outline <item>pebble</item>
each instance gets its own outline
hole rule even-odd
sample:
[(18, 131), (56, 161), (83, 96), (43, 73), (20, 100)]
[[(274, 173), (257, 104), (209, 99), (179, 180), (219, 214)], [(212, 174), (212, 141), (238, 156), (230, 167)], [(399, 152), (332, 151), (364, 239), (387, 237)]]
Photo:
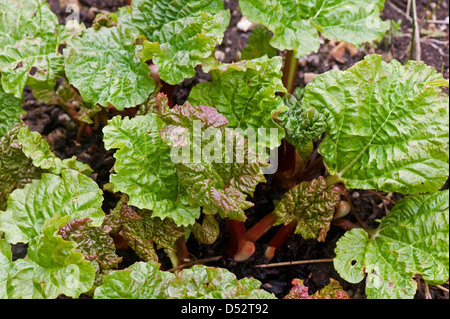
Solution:
[(313, 80), (317, 75), (316, 73), (312, 73), (306, 72), (308, 73), (304, 73), (304, 80), (305, 84), (311, 83)]
[(243, 16), (237, 24), (237, 27), (240, 31), (247, 32), (253, 29), (253, 28), (257, 25), (251, 22), (250, 22), (246, 16)]

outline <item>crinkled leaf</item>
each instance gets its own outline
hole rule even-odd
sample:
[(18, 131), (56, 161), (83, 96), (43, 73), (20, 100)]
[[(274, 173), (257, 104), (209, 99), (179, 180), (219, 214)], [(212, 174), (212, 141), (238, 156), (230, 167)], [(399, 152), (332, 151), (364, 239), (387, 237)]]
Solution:
[(172, 273), (159, 270), (159, 264), (152, 262), (137, 262), (125, 270), (115, 271), (109, 274), (105, 277), (102, 285), (96, 288), (94, 295), (94, 299), (161, 299), (165, 298), (165, 291), (170, 282), (175, 277)]
[(278, 123), (286, 130), (286, 141), (293, 145), (298, 150), (303, 150), (313, 139), (318, 138), (324, 133), (326, 124), (324, 115), (320, 113), (313, 107), (306, 109), (300, 101), (292, 95), (286, 94), (283, 98), (284, 101), (289, 110), (285, 112), (276, 115), (274, 119)]
[(150, 76), (150, 71), (147, 65), (140, 60), (137, 54), (142, 49), (140, 45), (134, 45), (134, 38), (129, 30), (121, 27), (113, 27), (111, 28), (102, 28), (97, 31), (89, 28), (81, 37), (73, 39), (64, 51), (66, 75), (70, 83), (78, 89), (85, 102), (107, 106), (111, 104), (121, 110), (128, 107), (133, 107), (144, 102), (145, 100), (155, 88), (155, 83)]
[[(270, 59), (264, 57), (225, 66), (214, 67), (209, 71), (212, 81), (198, 84), (191, 91), (188, 100), (192, 105), (207, 105), (216, 108), (219, 113), (226, 117), (229, 122), (229, 127), (241, 129), (250, 137), (252, 131), (258, 135), (258, 144), (272, 148), (279, 146), (285, 132), (279, 125), (274, 122), (272, 116), (287, 109), (282, 100), (276, 93), (286, 92), (281, 80), (281, 71), (282, 61), (281, 57), (274, 57)], [(265, 129), (264, 133), (261, 129)]]
[(254, 298), (258, 296), (261, 298), (275, 298), (272, 294), (258, 289), (261, 283), (254, 279), (245, 279), (238, 280), (232, 273), (225, 269), (195, 265), (190, 269), (184, 269), (176, 276), (172, 273), (159, 270), (159, 264), (151, 262), (137, 262), (128, 269), (121, 271), (117, 271), (106, 276), (103, 284), (95, 290), (94, 298), (101, 299), (116, 299), (120, 298), (125, 299), (237, 299)]
[(56, 84), (56, 80), (62, 75), (64, 68), (62, 55), (58, 53), (58, 33), (59, 27), (57, 18), (46, 1), (42, 0), (0, 0), (0, 72), (2, 76), (1, 81), (4, 91), (21, 99), (24, 86), (28, 85), (32, 87), (52, 87)]
[(203, 59), (210, 58), (216, 45), (222, 42), (223, 34), (229, 23), (230, 19), (229, 11), (224, 9), (224, 0), (218, 0), (209, 1), (203, 0), (181, 0), (177, 1), (165, 0), (140, 0), (132, 2), (131, 10), (122, 10), (117, 19), (117, 24), (129, 28), (134, 34), (144, 36), (148, 41), (144, 42), (143, 60), (152, 60), (158, 67), (161, 78), (166, 82), (174, 85), (195, 75), (194, 67), (202, 63)]
[(437, 71), (422, 62), (410, 61), (404, 66), (394, 59), (389, 63), (383, 62), (381, 56), (371, 55), (346, 71), (332, 71), (319, 75), (306, 88), (302, 102), (307, 108), (314, 107), (326, 116), (326, 136), (319, 147), (328, 171), (349, 188), (374, 189), (390, 192), (412, 193), (419, 192), (436, 191), (443, 185), (448, 176), (449, 127), (448, 122), (448, 96), (444, 95), (440, 87), (449, 85)]
[(117, 116), (110, 120), (107, 126), (103, 129), (105, 148), (110, 149), (119, 148), (114, 155), (116, 162), (114, 167), (115, 173), (111, 175), (110, 180), (114, 185), (114, 191), (121, 191), (129, 196), (128, 204), (143, 209), (153, 210), (153, 217), (164, 218), (168, 217), (175, 221), (178, 226), (193, 224), (200, 213), (199, 207), (190, 207), (182, 202), (179, 198), (178, 183), (175, 164), (170, 159), (170, 148), (164, 144), (159, 134), (159, 129), (165, 125), (155, 114), (148, 114), (143, 116), (138, 116), (132, 119)]
[(86, 260), (90, 261), (94, 266), (98, 274), (113, 269), (117, 269), (119, 264), (122, 260), (122, 258), (116, 255), (116, 250), (113, 239), (109, 235), (109, 230), (110, 228), (102, 224), (100, 227), (95, 227), (91, 226), (92, 220), (87, 218), (81, 220), (75, 219), (60, 227), (58, 233), (64, 240), (76, 242), (77, 246), (75, 251), (81, 252)]
[(303, 182), (297, 185), (287, 192), (283, 196), (276, 206), (273, 213), (278, 216), (276, 224), (283, 224), (287, 225), (294, 221), (298, 221), (295, 231), (296, 234), (300, 234), (305, 239), (313, 238), (319, 241), (324, 241), (330, 226), (336, 206), (340, 202), (341, 196), (344, 192), (344, 188), (338, 185), (333, 185), (327, 188), (327, 184), (323, 176), (310, 182)]
[(308, 291), (309, 289), (306, 285), (305, 287), (303, 280), (299, 279), (295, 278), (297, 279), (293, 279), (291, 283), (293, 287), (291, 288), (289, 292), (284, 298), (285, 299), (314, 299), (309, 295)]
[(238, 220), (246, 220), (244, 210), (254, 205), (246, 199), (247, 195), (252, 195), (257, 184), (266, 181), (261, 167), (269, 165), (248, 147), (247, 141), (237, 132), (225, 127), (227, 119), (218, 113), (215, 108), (207, 106), (192, 106), (187, 102), (182, 106), (177, 105), (170, 110), (166, 97), (159, 95), (158, 114), (168, 125), (159, 131), (165, 144), (172, 145), (171, 158), (176, 164), (178, 180), (188, 201), (191, 206), (202, 206), (205, 213), (210, 214), (218, 213), (223, 218), (227, 217)]
[(107, 225), (114, 228), (118, 227), (128, 244), (142, 260), (158, 262), (158, 257), (155, 250), (154, 244), (157, 245), (156, 249), (165, 248), (170, 249), (174, 249), (176, 240), (185, 234), (183, 228), (177, 226), (172, 220), (167, 218), (162, 220), (158, 217), (154, 217), (150, 211), (146, 210), (140, 210), (126, 204), (127, 198), (125, 194), (124, 196), (118, 203), (115, 209), (109, 213), (110, 221)]
[(71, 297), (76, 298), (82, 293), (88, 291), (92, 286), (94, 282), (95, 270), (92, 264), (84, 259), (82, 254), (73, 250), (78, 246), (73, 242), (63, 240), (57, 233), (58, 228), (53, 226), (51, 223), (43, 229), (41, 236), (32, 239), (27, 250), (27, 257), (24, 259), (19, 259), (13, 262), (9, 253), (10, 249), (9, 245), (6, 240), (0, 239), (0, 259), (8, 273), (0, 274), (0, 296), (4, 298), (15, 299), (40, 299), (45, 298), (50, 299), (55, 298), (61, 294)]
[(203, 220), (201, 224), (197, 222), (190, 228), (192, 232), (195, 237), (200, 243), (210, 245), (215, 242), (218, 237), (220, 233), (219, 225), (214, 216), (215, 215), (205, 215)]
[(274, 47), (281, 50), (295, 50), (297, 57), (317, 51), (320, 45), (319, 38), (319, 31), (325, 38), (341, 40), (357, 45), (375, 40), (386, 32), (390, 24), (381, 20), (379, 16), (384, 4), (384, 0), (317, 0), (297, 1), (275, 0), (241, 0), (239, 3), (242, 13), (247, 16), (250, 21), (263, 24), (271, 30), (274, 35), (270, 43)]
[(337, 280), (330, 278), (330, 283), (319, 291), (315, 291), (317, 292), (312, 295), (308, 294), (309, 287), (305, 286), (302, 280), (298, 279), (293, 279), (292, 284), (293, 286), (289, 292), (283, 299), (351, 299), (345, 290), (341, 286)]
[(30, 132), (29, 127), (27, 126), (21, 129), (18, 133), (18, 143), (22, 148), (23, 153), (33, 161), (34, 166), (44, 169), (53, 174), (60, 174), (63, 169), (71, 169), (76, 170), (85, 175), (88, 176), (94, 171), (88, 165), (77, 161), (76, 157), (74, 156), (68, 159), (64, 159), (62, 160), (53, 154), (47, 141), (37, 132)]
[(0, 84), (0, 137), (2, 137), (16, 124), (20, 123), (20, 115), (25, 113), (22, 108), (22, 99), (17, 98), (10, 94), (5, 93)]
[(31, 159), (28, 158), (22, 151), (18, 143), (18, 134), (24, 124), (20, 125), (16, 125), (7, 132), (0, 140), (0, 176), (2, 177), (0, 180), (0, 211), (6, 209), (7, 200), (10, 194), (17, 188), (21, 188), (26, 184), (30, 182), (34, 179), (39, 179), (44, 171), (40, 168), (34, 166)]
[(171, 281), (170, 285), (167, 289), (167, 295), (169, 298), (182, 299), (254, 299), (259, 292), (259, 298), (275, 298), (272, 294), (265, 291), (261, 291), (258, 287), (262, 284), (257, 280), (247, 278), (242, 280), (238, 280), (235, 275), (226, 269), (213, 267), (208, 267), (200, 265), (196, 265), (189, 269), (185, 269), (177, 275), (175, 279)]
[(185, 17), (165, 24), (163, 28), (153, 34), (151, 42), (147, 41), (144, 42), (143, 49), (141, 56), (144, 61), (151, 60), (158, 66), (158, 71), (161, 79), (170, 84), (175, 85), (181, 82), (186, 78), (190, 78), (196, 75), (195, 67), (212, 55), (217, 44), (222, 42), (224, 32), (230, 20), (229, 11), (221, 11), (213, 15), (202, 12), (193, 16)]
[(334, 263), (335, 268), (344, 279), (353, 283), (361, 282), (366, 272), (366, 293), (368, 298), (376, 299), (383, 298), (413, 298), (417, 288), (417, 284), (412, 277), (417, 273), (421, 274), (424, 280), (432, 284), (441, 284), (448, 280), (449, 272), (449, 257), (448, 253), (449, 233), (449, 190), (425, 195), (412, 195), (398, 201), (387, 217), (383, 219), (377, 230), (370, 236), (362, 229), (354, 229), (348, 232), (337, 242)]
[(244, 60), (249, 60), (259, 58), (265, 55), (271, 58), (277, 55), (277, 49), (273, 48), (269, 43), (272, 37), (272, 33), (266, 28), (264, 26), (258, 25), (253, 29), (251, 34), (248, 40), (248, 45), (242, 50), (242, 54), (241, 59)]
[(0, 213), (0, 230), (4, 232), (7, 240), (11, 243), (27, 243), (34, 238), (39, 236), (42, 232), (41, 228), (45, 220), (56, 214), (63, 216), (69, 215), (75, 219), (83, 219), (87, 217), (91, 218), (94, 226), (98, 226), (103, 222), (104, 214), (101, 208), (103, 198), (102, 193), (97, 184), (89, 178), (73, 170), (67, 169), (61, 171), (61, 177), (53, 174), (42, 174), (41, 179), (35, 180), (28, 184), (22, 189), (17, 189), (9, 196), (7, 210)]

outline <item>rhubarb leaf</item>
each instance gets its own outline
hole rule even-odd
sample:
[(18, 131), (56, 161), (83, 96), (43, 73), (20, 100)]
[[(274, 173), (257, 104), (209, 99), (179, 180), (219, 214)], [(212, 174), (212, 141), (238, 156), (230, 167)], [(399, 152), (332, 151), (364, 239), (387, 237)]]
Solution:
[(336, 206), (339, 203), (344, 190), (340, 185), (333, 185), (328, 188), (324, 178), (320, 177), (310, 182), (303, 182), (297, 185), (286, 193), (277, 204), (273, 212), (278, 217), (275, 225), (283, 224), (287, 225), (296, 220), (297, 222), (295, 233), (300, 235), (305, 239), (313, 238), (324, 242), (330, 226)]
[(125, 195), (118, 203), (115, 209), (109, 214), (110, 220), (108, 226), (121, 229), (121, 233), (127, 242), (128, 246), (131, 247), (142, 260), (159, 262), (154, 245), (156, 243), (156, 249), (166, 248), (169, 249), (174, 249), (176, 240), (185, 234), (183, 227), (178, 227), (172, 219), (167, 218), (163, 220), (158, 217), (152, 216), (152, 212), (145, 210), (141, 210), (128, 205), (127, 204), (128, 197)]
[(77, 161), (76, 157), (74, 156), (68, 159), (64, 159), (62, 160), (53, 154), (47, 141), (37, 132), (30, 132), (29, 127), (26, 126), (21, 129), (18, 134), (18, 143), (22, 148), (23, 153), (33, 161), (34, 166), (41, 168), (53, 174), (59, 175), (63, 169), (71, 169), (76, 170), (85, 175), (88, 176), (94, 171), (88, 165)]
[(205, 214), (213, 214), (217, 213), (223, 218), (227, 217), (238, 220), (245, 220), (246, 218), (244, 210), (254, 205), (246, 200), (247, 195), (252, 195), (257, 184), (266, 181), (261, 168), (268, 164), (248, 147), (248, 143), (239, 132), (226, 128), (227, 119), (218, 113), (215, 108), (207, 106), (192, 106), (187, 102), (182, 106), (177, 105), (169, 109), (167, 98), (162, 95), (158, 95), (158, 113), (160, 117), (167, 125), (160, 131), (163, 141), (172, 147), (171, 158), (176, 165), (178, 180), (190, 206), (202, 206)]
[(46, 225), (42, 231), (42, 235), (31, 240), (28, 247), (26, 258), (17, 260), (13, 262), (11, 258), (10, 247), (6, 240), (0, 238), (0, 263), (7, 272), (0, 271), (0, 297), (12, 299), (52, 299), (57, 297), (62, 294), (70, 297), (77, 298), (80, 294), (89, 290), (92, 286), (94, 282), (95, 272), (94, 266), (89, 262), (85, 260), (82, 254), (73, 250), (78, 246), (73, 242), (64, 240), (57, 234), (58, 228), (51, 225)]
[(195, 75), (194, 67), (202, 63), (204, 59), (211, 58), (216, 45), (222, 42), (224, 32), (230, 22), (230, 15), (228, 10), (224, 10), (224, 0), (207, 1), (203, 0), (182, 0), (178, 1), (164, 0), (140, 0), (132, 2), (131, 11), (127, 14), (123, 12), (117, 17), (117, 24), (127, 27), (136, 35), (144, 36), (147, 40), (144, 44), (142, 55), (143, 60), (151, 60), (158, 66), (161, 79), (170, 84), (175, 85)]
[(141, 56), (144, 61), (152, 60), (154, 64), (158, 66), (158, 71), (162, 80), (170, 84), (175, 85), (181, 82), (186, 78), (190, 78), (196, 75), (195, 66), (202, 64), (203, 60), (211, 56), (217, 44), (222, 42), (224, 32), (230, 20), (229, 11), (221, 11), (213, 15), (202, 12), (194, 16), (184, 18), (165, 24), (163, 28), (153, 34), (151, 42), (148, 41), (144, 42), (143, 49)]
[(9, 196), (15, 189), (25, 187), (23, 186), (35, 179), (39, 179), (44, 170), (34, 166), (32, 162), (22, 151), (18, 143), (18, 133), (24, 125), (19, 123), (9, 130), (0, 140), (0, 176), (3, 176), (0, 180), (0, 211), (6, 209), (7, 200)]
[(60, 30), (57, 17), (51, 10), (49, 4), (43, 0), (0, 0), (0, 63), (1, 85), (4, 91), (18, 98), (22, 98), (22, 93), (26, 84), (32, 87), (52, 87), (56, 84), (56, 80), (62, 75), (64, 68), (62, 55), (58, 53), (58, 30)]
[(271, 58), (277, 55), (277, 49), (273, 48), (269, 43), (272, 37), (272, 33), (268, 29), (261, 25), (257, 25), (253, 30), (248, 40), (248, 44), (242, 51), (241, 60), (249, 60), (259, 58), (265, 55), (269, 58)]
[(123, 270), (115, 271), (105, 276), (103, 284), (95, 289), (94, 298), (97, 299), (165, 299), (166, 288), (174, 277), (172, 273), (159, 270), (159, 264), (152, 262), (138, 262)]
[(255, 279), (250, 279), (246, 278), (239, 280), (232, 273), (225, 269), (196, 265), (189, 269), (184, 269), (176, 276), (172, 273), (159, 270), (159, 264), (152, 262), (139, 262), (134, 264), (127, 269), (122, 271), (116, 271), (106, 276), (102, 285), (95, 290), (94, 298), (99, 299), (235, 299), (276, 298), (271, 294), (258, 288), (261, 283)]
[(66, 169), (61, 171), (61, 177), (53, 174), (42, 174), (41, 179), (33, 181), (21, 189), (16, 189), (9, 197), (6, 211), (0, 213), (0, 231), (4, 232), (7, 240), (11, 243), (27, 243), (34, 238), (42, 234), (42, 227), (46, 219), (51, 217), (56, 214), (63, 216), (69, 215), (74, 219), (83, 219), (87, 217), (91, 218), (94, 226), (98, 226), (103, 222), (104, 214), (101, 208), (103, 198), (102, 192), (94, 181), (74, 170)]
[(348, 188), (375, 189), (387, 192), (413, 193), (418, 192), (436, 191), (442, 186), (448, 177), (449, 132), (448, 117), (448, 96), (442, 93), (441, 86), (448, 86), (448, 82), (433, 68), (421, 62), (410, 61), (403, 67), (396, 59), (386, 64), (379, 55), (370, 55), (346, 71), (330, 71), (316, 77), (313, 82), (306, 87), (302, 103), (308, 108), (313, 107), (326, 116), (326, 136), (320, 145), (319, 149), (328, 170), (337, 180), (345, 183)]
[(293, 286), (289, 292), (283, 299), (351, 299), (345, 290), (341, 286), (337, 280), (330, 278), (330, 283), (319, 291), (315, 291), (317, 292), (310, 296), (308, 292), (309, 288), (303, 284), (305, 283), (301, 280), (296, 278), (297, 279), (293, 279), (291, 283)]
[(111, 104), (120, 110), (143, 103), (155, 88), (155, 84), (152, 78), (148, 66), (139, 59), (138, 53), (143, 47), (139, 45), (134, 46), (134, 38), (131, 32), (127, 29), (121, 27), (103, 28), (96, 31), (90, 28), (84, 32), (83, 36), (72, 40), (64, 51), (66, 75), (70, 83), (78, 89), (85, 102), (107, 106)]
[(449, 270), (448, 244), (449, 240), (449, 190), (425, 195), (412, 195), (398, 201), (387, 217), (382, 220), (380, 226), (369, 236), (363, 229), (354, 229), (346, 233), (336, 244), (334, 266), (344, 280), (354, 283), (361, 281), (367, 273), (366, 286), (366, 293), (368, 298), (377, 299), (381, 298), (410, 299), (414, 297), (417, 288), (417, 284), (412, 277), (416, 274), (421, 274), (424, 280), (432, 285), (441, 284), (448, 280)]
[(281, 98), (275, 94), (286, 91), (281, 80), (281, 72), (282, 60), (280, 56), (269, 59), (265, 56), (254, 60), (244, 61), (229, 65), (214, 67), (210, 70), (211, 82), (200, 83), (193, 88), (188, 98), (189, 103), (193, 105), (207, 105), (216, 108), (218, 112), (227, 118), (230, 128), (239, 128), (250, 137), (252, 130), (258, 137), (258, 144), (272, 148), (279, 146), (284, 135), (284, 130), (272, 120), (273, 115), (287, 110)]
[(283, 98), (285, 104), (289, 109), (288, 111), (278, 114), (276, 114), (274, 120), (284, 128), (286, 132), (286, 141), (295, 147), (298, 150), (302, 152), (313, 139), (320, 138), (325, 131), (326, 121), (325, 116), (317, 111), (313, 106), (307, 109), (304, 107), (302, 102), (292, 95), (286, 94)]
[(219, 225), (214, 216), (215, 215), (205, 215), (201, 224), (197, 222), (191, 227), (192, 234), (194, 235), (198, 242), (203, 244), (210, 245), (214, 243), (220, 234), (220, 230)]
[(143, 209), (153, 210), (153, 217), (165, 218), (169, 217), (179, 226), (193, 224), (200, 214), (200, 207), (192, 207), (185, 205), (179, 196), (179, 187), (176, 172), (176, 165), (171, 161), (170, 152), (170, 147), (163, 143), (158, 131), (164, 127), (164, 123), (154, 114), (149, 114), (142, 116), (137, 116), (132, 119), (117, 116), (110, 120), (103, 130), (105, 149), (118, 149), (114, 155), (116, 162), (114, 167), (115, 173), (111, 175), (110, 180), (114, 186), (114, 191), (121, 191), (129, 196), (128, 204)]
[(384, 4), (384, 0), (353, 0), (349, 1), (337, 0), (326, 1), (322, 0), (294, 1), (272, 0), (241, 0), (239, 4), (242, 12), (250, 21), (264, 25), (275, 34), (269, 44), (280, 50), (294, 50), (297, 57), (317, 51), (320, 45), (319, 32), (326, 38), (344, 41), (357, 45), (375, 40), (388, 30), (390, 23), (382, 21), (379, 16)]
[(20, 115), (25, 113), (22, 108), (22, 99), (17, 98), (10, 94), (5, 93), (0, 84), (0, 137), (2, 137), (16, 124), (20, 123)]
[(103, 224), (99, 227), (94, 227), (91, 225), (92, 221), (89, 217), (81, 220), (75, 219), (60, 227), (58, 233), (64, 240), (74, 242), (78, 245), (75, 250), (83, 254), (85, 259), (92, 263), (96, 269), (96, 273), (102, 273), (109, 270), (118, 268), (118, 264), (122, 261), (122, 258), (116, 255), (116, 250), (113, 239), (109, 234), (109, 227)]

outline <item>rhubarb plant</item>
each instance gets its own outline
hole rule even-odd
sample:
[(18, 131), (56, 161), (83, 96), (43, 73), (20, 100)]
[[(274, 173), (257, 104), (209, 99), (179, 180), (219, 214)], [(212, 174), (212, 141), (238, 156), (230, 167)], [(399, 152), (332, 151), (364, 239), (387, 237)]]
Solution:
[[(255, 279), (239, 278), (226, 269), (193, 264), (186, 242), (190, 239), (209, 246), (220, 237), (221, 225), (226, 226), (231, 241), (226, 253), (237, 262), (248, 259), (255, 251), (255, 242), (272, 227), (280, 225), (265, 254), (270, 260), (290, 233), (324, 243), (333, 220), (345, 204), (341, 196), (351, 189), (397, 192), (405, 195), (375, 229), (353, 228), (337, 241), (334, 267), (343, 279), (355, 284), (366, 278), (367, 298), (413, 298), (417, 287), (414, 277), (418, 274), (429, 284), (443, 284), (448, 278), (448, 190), (440, 190), (448, 177), (449, 146), (448, 97), (440, 87), (449, 85), (439, 73), (422, 62), (384, 62), (380, 55), (369, 55), (345, 71), (329, 71), (319, 75), (298, 95), (294, 91), (298, 57), (318, 51), (321, 36), (358, 45), (380, 38), (390, 25), (379, 17), (384, 0), (320, 1), (239, 0), (241, 11), (251, 22), (258, 23), (239, 62), (223, 64), (215, 59), (215, 47), (222, 42), (231, 17), (222, 0), (205, 1), (135, 0), (117, 12), (99, 15), (90, 29), (73, 21), (61, 26), (45, 0), (0, 0), (0, 264), (0, 298), (55, 298), (62, 294), (76, 298), (83, 293), (95, 298), (275, 298)], [(103, 135), (104, 149), (114, 153), (114, 161), (108, 183), (100, 190), (92, 167), (74, 157), (61, 159), (55, 155), (46, 139), (21, 121), (24, 86), (29, 87), (37, 101), (62, 107), (80, 127), (77, 144), (95, 130)], [(287, 185), (273, 211), (247, 230), (245, 225), (257, 186), (270, 180), (276, 188)], [(335, 281), (311, 297), (300, 279), (295, 279), (287, 298), (345, 298), (349, 297)], [(210, 80), (195, 85), (182, 105), (174, 105), (173, 87), (195, 76), (200, 69), (209, 74)], [(119, 250), (132, 250), (140, 261), (123, 267)], [(11, 244), (28, 244), (26, 257), (12, 259)], [(272, 152), (281, 155), (278, 172), (268, 179), (267, 168), (277, 161)], [(116, 200), (106, 212), (103, 193), (107, 192)], [(161, 269), (163, 251), (171, 262), (171, 271)], [(277, 185), (280, 178), (290, 178), (289, 183)], [(313, 160), (313, 151), (316, 144), (319, 157)]]

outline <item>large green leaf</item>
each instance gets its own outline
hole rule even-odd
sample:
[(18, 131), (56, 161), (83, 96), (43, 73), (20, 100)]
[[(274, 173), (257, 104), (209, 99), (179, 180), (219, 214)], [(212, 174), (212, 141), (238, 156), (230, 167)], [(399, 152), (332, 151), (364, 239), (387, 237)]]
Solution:
[(62, 160), (53, 154), (47, 141), (37, 132), (30, 132), (29, 127), (26, 126), (21, 129), (18, 134), (18, 143), (22, 148), (22, 152), (33, 161), (34, 166), (41, 168), (53, 174), (60, 174), (63, 169), (71, 169), (76, 170), (85, 175), (88, 176), (94, 171), (88, 165), (78, 161), (75, 156)]
[(28, 85), (32, 87), (53, 87), (63, 71), (63, 57), (57, 52), (61, 39), (58, 35), (62, 29), (58, 24), (57, 16), (51, 11), (49, 4), (43, 0), (0, 0), (0, 63), (1, 85), (4, 91), (21, 99), (24, 86)]
[(134, 37), (128, 28), (116, 27), (109, 28), (103, 27), (97, 31), (89, 28), (81, 37), (73, 39), (64, 51), (66, 75), (70, 83), (78, 89), (85, 102), (107, 106), (111, 104), (121, 110), (128, 107), (133, 107), (144, 102), (155, 88), (155, 84), (150, 75), (149, 67), (139, 59), (138, 53), (143, 47), (139, 45), (134, 45)]
[[(279, 145), (284, 135), (284, 130), (274, 122), (272, 116), (287, 109), (278, 93), (286, 91), (281, 80), (281, 72), (282, 60), (280, 56), (269, 59), (265, 56), (261, 58), (215, 67), (209, 71), (212, 81), (195, 85), (190, 94), (188, 100), (192, 105), (207, 105), (216, 108), (219, 113), (226, 117), (229, 122), (229, 127), (242, 129), (242, 131), (250, 137), (253, 130), (259, 137), (265, 137), (263, 141), (258, 140), (258, 144), (273, 148)], [(276, 134), (270, 131), (275, 130)]]
[(168, 83), (175, 85), (195, 75), (195, 66), (201, 64), (204, 59), (211, 58), (216, 45), (222, 42), (224, 32), (230, 22), (230, 14), (228, 10), (224, 10), (224, 4), (223, 0), (208, 1), (204, 0), (140, 0), (133, 1), (130, 10), (122, 10), (117, 17), (117, 25), (121, 25), (131, 30), (135, 36), (140, 36), (146, 38), (142, 55), (143, 61), (152, 60), (158, 66), (161, 79)]
[(246, 219), (244, 210), (253, 206), (251, 202), (247, 201), (247, 195), (252, 195), (258, 183), (266, 181), (261, 168), (269, 165), (249, 147), (246, 139), (238, 132), (226, 127), (228, 122), (226, 118), (217, 112), (215, 108), (208, 106), (192, 106), (187, 102), (182, 106), (177, 105), (169, 109), (167, 98), (161, 94), (156, 97), (159, 101), (157, 112), (167, 125), (160, 131), (163, 141), (172, 147), (171, 158), (175, 163), (179, 183), (191, 206), (202, 206), (204, 212), (208, 214), (218, 213), (221, 217), (242, 220)]
[(139, 262), (134, 264), (127, 269), (122, 271), (117, 271), (106, 276), (103, 284), (95, 290), (94, 298), (99, 299), (236, 299), (275, 298), (274, 295), (260, 289), (261, 283), (255, 279), (244, 278), (239, 280), (232, 273), (225, 269), (195, 265), (190, 269), (184, 269), (176, 276), (172, 273), (159, 270), (159, 264), (152, 262)]
[(42, 227), (46, 219), (58, 214), (62, 216), (70, 215), (72, 219), (83, 219), (87, 217), (91, 218), (93, 226), (98, 226), (102, 223), (104, 216), (101, 206), (103, 201), (102, 192), (94, 181), (78, 172), (70, 169), (61, 170), (61, 177), (56, 175), (44, 173), (40, 180), (34, 180), (22, 189), (16, 189), (9, 197), (6, 211), (0, 213), (0, 231), (4, 232), (7, 240), (11, 243), (27, 243), (34, 238), (42, 234)]
[(294, 50), (297, 57), (317, 51), (320, 45), (319, 38), (319, 32), (326, 38), (346, 41), (355, 45), (359, 45), (363, 43), (372, 41), (383, 35), (390, 26), (389, 22), (380, 21), (379, 14), (383, 7), (385, 0), (309, 0), (303, 1), (281, 0), (240, 0), (239, 3), (242, 13), (247, 16), (250, 21), (263, 24), (271, 30), (274, 35), (270, 43), (274, 47), (281, 50)]
[(178, 20), (167, 23), (161, 30), (154, 33), (151, 42), (145, 41), (141, 56), (144, 61), (151, 60), (158, 66), (158, 71), (161, 79), (170, 84), (175, 85), (181, 82), (186, 78), (190, 78), (196, 75), (195, 67), (212, 55), (217, 44), (222, 42), (224, 32), (229, 22), (229, 11), (221, 11), (213, 15), (202, 12), (193, 16), (185, 17)]
[(394, 59), (389, 63), (383, 62), (381, 56), (371, 55), (346, 71), (331, 71), (318, 76), (306, 88), (302, 103), (307, 107), (314, 107), (326, 116), (326, 136), (318, 148), (334, 181), (343, 181), (348, 188), (376, 189), (388, 192), (414, 193), (439, 190), (448, 177), (449, 127), (448, 122), (448, 96), (442, 93), (441, 86), (448, 86), (448, 82), (433, 68), (426, 65), (422, 62), (410, 61), (404, 66)]
[(335, 268), (344, 279), (353, 283), (360, 282), (367, 273), (366, 286), (366, 293), (369, 298), (413, 298), (418, 284), (412, 279), (415, 273), (421, 274), (424, 280), (431, 284), (442, 284), (448, 280), (449, 272), (449, 190), (425, 195), (414, 195), (406, 197), (398, 202), (387, 217), (381, 221), (378, 229), (370, 232), (370, 237), (363, 229), (354, 229), (346, 233), (337, 243), (334, 264)]
[(10, 94), (5, 93), (0, 84), (0, 137), (4, 136), (6, 132), (10, 130), (14, 125), (20, 123), (20, 115), (25, 113), (22, 108), (22, 99), (17, 98)]
[(178, 183), (175, 164), (171, 161), (170, 152), (170, 147), (164, 144), (158, 132), (165, 124), (154, 114), (148, 114), (143, 116), (138, 116), (132, 119), (117, 116), (110, 120), (104, 130), (104, 141), (106, 149), (119, 149), (114, 155), (116, 162), (114, 167), (115, 173), (111, 175), (110, 180), (114, 186), (114, 190), (127, 194), (130, 198), (128, 204), (143, 209), (153, 210), (153, 216), (163, 219), (169, 217), (175, 221), (178, 226), (193, 224), (200, 213), (199, 207), (190, 207), (184, 204), (179, 197)]
[(89, 262), (85, 260), (82, 254), (73, 250), (78, 246), (73, 242), (64, 240), (57, 234), (58, 228), (51, 224), (44, 227), (42, 235), (31, 240), (28, 247), (26, 258), (12, 261), (11, 248), (5, 239), (0, 239), (0, 265), (2, 266), (0, 272), (0, 298), (19, 299), (32, 299), (55, 298), (61, 294), (71, 297), (76, 298), (82, 293), (88, 291), (92, 286), (94, 282), (95, 272), (94, 266)]

